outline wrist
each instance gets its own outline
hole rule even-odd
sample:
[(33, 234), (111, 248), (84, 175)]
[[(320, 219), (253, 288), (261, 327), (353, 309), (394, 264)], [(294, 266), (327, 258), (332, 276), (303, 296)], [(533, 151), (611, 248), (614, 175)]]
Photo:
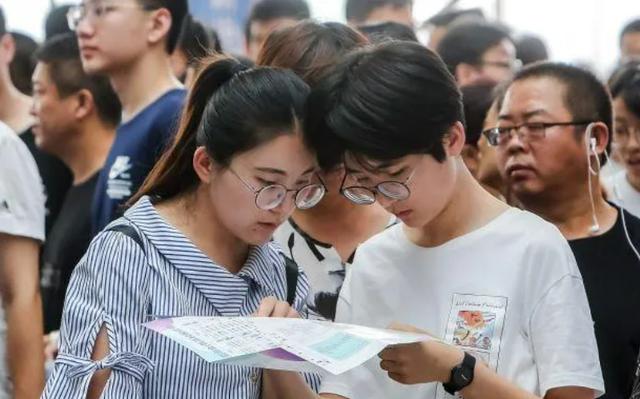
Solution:
[(437, 365), (438, 375), (438, 381), (442, 383), (446, 383), (450, 382), (452, 370), (462, 362), (464, 358), (464, 352), (458, 348), (444, 343), (437, 343), (440, 347), (441, 352), (438, 357), (439, 360)]

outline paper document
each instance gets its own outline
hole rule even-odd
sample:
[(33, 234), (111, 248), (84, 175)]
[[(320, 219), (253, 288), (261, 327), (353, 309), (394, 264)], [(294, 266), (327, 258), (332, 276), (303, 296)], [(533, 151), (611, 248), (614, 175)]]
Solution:
[(337, 375), (356, 367), (375, 356), (383, 349), (390, 345), (418, 342), (435, 339), (426, 335), (379, 329), (322, 321), (287, 318), (273, 318), (181, 317), (157, 320), (146, 324), (144, 326), (186, 347), (207, 361), (228, 364), (274, 369), (304, 372), (327, 372)]

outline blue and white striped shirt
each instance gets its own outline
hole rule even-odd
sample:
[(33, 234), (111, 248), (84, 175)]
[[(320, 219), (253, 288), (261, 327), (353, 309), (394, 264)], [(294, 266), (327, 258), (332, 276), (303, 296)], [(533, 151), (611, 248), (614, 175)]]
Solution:
[[(143, 243), (143, 249), (124, 233), (106, 230), (96, 237), (75, 270), (67, 292), (61, 330), (61, 348), (53, 371), (42, 398), (85, 398), (90, 380), (95, 371), (108, 368), (112, 371), (102, 399), (142, 398), (260, 398), (261, 369), (211, 364), (179, 345), (144, 328), (141, 324), (155, 317), (192, 315), (199, 316), (248, 316), (255, 312), (263, 298), (273, 295), (284, 301), (287, 294), (285, 266), (279, 248), (272, 242), (252, 249), (244, 266), (237, 275), (214, 263), (179, 232), (163, 220), (146, 196), (110, 226), (129, 224), (137, 230)], [(108, 332), (110, 355), (101, 361), (92, 361), (91, 357), (97, 335), (104, 324)], [(301, 314), (306, 314), (305, 303), (309, 288), (306, 276), (300, 272), (294, 306)], [(313, 388), (317, 388), (320, 380), (315, 376), (306, 376)]]

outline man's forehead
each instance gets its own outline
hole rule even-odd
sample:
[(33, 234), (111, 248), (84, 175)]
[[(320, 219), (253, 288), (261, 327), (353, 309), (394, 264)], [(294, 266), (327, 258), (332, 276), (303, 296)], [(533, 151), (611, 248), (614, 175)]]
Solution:
[(554, 111), (567, 110), (564, 103), (565, 93), (565, 86), (554, 78), (544, 77), (535, 77), (514, 82), (509, 88), (505, 94), (504, 100), (499, 114), (501, 117), (512, 112), (523, 113), (531, 113), (535, 111), (550, 113)]

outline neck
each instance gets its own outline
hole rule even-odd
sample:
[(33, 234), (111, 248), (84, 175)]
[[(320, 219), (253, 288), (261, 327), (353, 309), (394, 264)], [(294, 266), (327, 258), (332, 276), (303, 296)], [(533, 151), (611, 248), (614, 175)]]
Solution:
[[(565, 185), (549, 191), (549, 195), (517, 196), (526, 209), (542, 217), (556, 226), (567, 240), (579, 239), (604, 233), (614, 225), (617, 217), (617, 211), (606, 202), (603, 195), (598, 176), (591, 176), (593, 198), (589, 198), (588, 182), (576, 185)], [(599, 227), (598, 233), (590, 231), (594, 225), (594, 209), (597, 223)]]
[(457, 169), (455, 186), (447, 206), (431, 221), (427, 225), (417, 228), (405, 227), (408, 237), (418, 245), (426, 247), (433, 247), (441, 245), (455, 238), (463, 235), (482, 227), (501, 214), (510, 207), (498, 200), (480, 186), (459, 158), (455, 160)]
[(15, 131), (20, 132), (29, 127), (33, 120), (30, 114), (31, 98), (21, 93), (13, 84), (7, 71), (0, 73), (0, 121), (2, 121)]
[(163, 94), (172, 89), (181, 87), (180, 83), (175, 77), (171, 69), (168, 56), (162, 51), (155, 51), (149, 52), (131, 64), (109, 74), (113, 86), (122, 104), (123, 110), (123, 122), (129, 120), (142, 110), (152, 103)]
[(110, 127), (103, 125), (96, 117), (89, 120), (85, 121), (77, 133), (64, 145), (64, 151), (57, 155), (69, 168), (73, 175), (73, 185), (77, 185), (83, 183), (89, 179), (103, 167), (115, 137), (115, 127)]
[(162, 203), (157, 206), (158, 211), (173, 225), (190, 239), (192, 243), (217, 264), (227, 269), (231, 273), (236, 274), (241, 270), (248, 256), (249, 250), (249, 245), (238, 238), (222, 225), (220, 219), (211, 205), (205, 187), (199, 187), (193, 192)]

